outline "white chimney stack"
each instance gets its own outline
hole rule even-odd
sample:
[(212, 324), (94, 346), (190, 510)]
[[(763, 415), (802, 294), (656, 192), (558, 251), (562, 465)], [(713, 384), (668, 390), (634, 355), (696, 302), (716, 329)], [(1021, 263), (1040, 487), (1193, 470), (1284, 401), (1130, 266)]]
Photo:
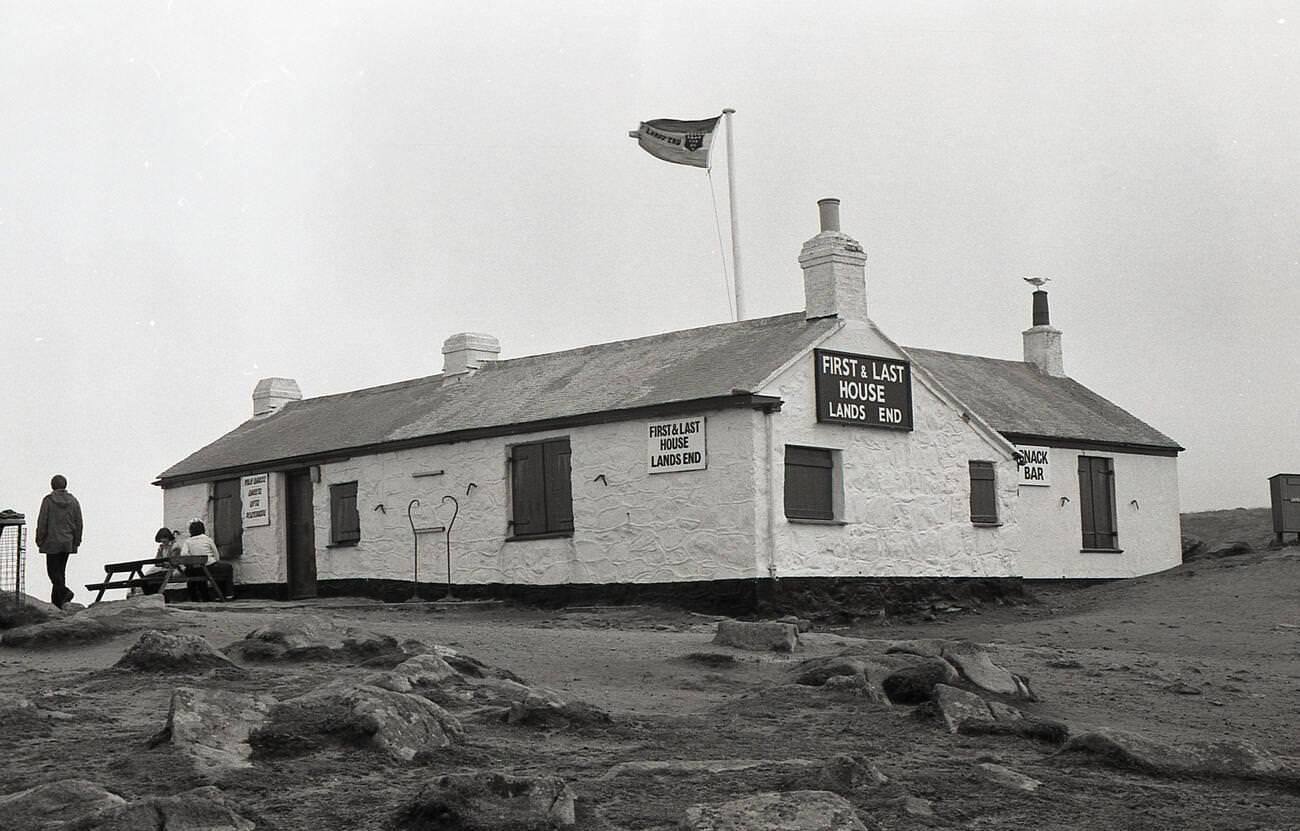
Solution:
[(443, 373), (448, 381), (469, 375), (476, 371), (486, 362), (497, 360), (501, 350), (500, 343), (496, 337), (480, 333), (460, 333), (451, 336), (445, 340), (442, 350), (444, 357)]
[(274, 377), (261, 379), (257, 383), (253, 392), (253, 417), (267, 416), (277, 412), (290, 402), (302, 400), (302, 394), (297, 383), (294, 379)]
[(860, 243), (840, 231), (839, 199), (827, 198), (818, 201), (821, 231), (804, 244), (798, 260), (803, 270), (805, 290), (805, 314), (808, 319), (834, 316), (844, 320), (866, 321), (867, 317), (865, 266), (867, 257)]
[(1033, 364), (1041, 371), (1048, 375), (1056, 377), (1065, 377), (1061, 339), (1062, 333), (1050, 324), (1050, 319), (1047, 292), (1041, 288), (1033, 291), (1033, 325), (1022, 333), (1024, 357), (1025, 362)]

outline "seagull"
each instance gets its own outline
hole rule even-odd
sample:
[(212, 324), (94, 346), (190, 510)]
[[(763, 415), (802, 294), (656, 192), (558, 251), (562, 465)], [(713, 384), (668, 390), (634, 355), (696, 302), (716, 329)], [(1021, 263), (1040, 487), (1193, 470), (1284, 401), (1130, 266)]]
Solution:
[(1052, 278), (1037, 276), (1025, 276), (1021, 278), (1036, 287), (1040, 287)]

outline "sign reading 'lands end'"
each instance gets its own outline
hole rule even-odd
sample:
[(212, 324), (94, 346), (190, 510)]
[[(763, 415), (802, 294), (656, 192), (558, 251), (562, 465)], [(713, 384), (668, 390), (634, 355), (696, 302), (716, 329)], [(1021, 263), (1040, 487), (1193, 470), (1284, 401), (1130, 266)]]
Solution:
[(707, 469), (707, 421), (703, 416), (653, 422), (648, 424), (647, 464), (650, 474)]
[(814, 353), (817, 408), (817, 421), (824, 422), (906, 430), (913, 429), (910, 364), (903, 360), (816, 349)]

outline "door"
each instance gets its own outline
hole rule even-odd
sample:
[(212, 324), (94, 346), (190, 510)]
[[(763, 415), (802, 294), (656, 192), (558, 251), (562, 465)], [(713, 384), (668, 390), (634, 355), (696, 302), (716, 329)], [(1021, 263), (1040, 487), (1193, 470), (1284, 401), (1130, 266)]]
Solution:
[(242, 554), (242, 505), (240, 491), (240, 478), (216, 481), (213, 493), (213, 531), (212, 536), (222, 560), (238, 559)]
[(314, 526), (313, 491), (309, 470), (290, 471), (286, 476), (287, 580), (288, 599), (315, 597), (317, 593), (316, 579), (317, 575)]

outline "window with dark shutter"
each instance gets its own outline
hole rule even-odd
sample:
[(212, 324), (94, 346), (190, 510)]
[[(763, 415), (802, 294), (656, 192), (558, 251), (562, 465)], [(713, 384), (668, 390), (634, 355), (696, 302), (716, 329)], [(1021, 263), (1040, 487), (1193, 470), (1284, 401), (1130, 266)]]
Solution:
[(785, 516), (792, 519), (834, 520), (833, 479), (834, 460), (831, 450), (791, 446), (785, 448), (785, 481), (784, 494)]
[(1078, 462), (1082, 535), (1082, 549), (1114, 550), (1118, 548), (1115, 502), (1113, 460), (1109, 458), (1080, 456)]
[(513, 446), (511, 454), (511, 477), (513, 520), (513, 536), (523, 536), (572, 532), (574, 528), (572, 504), (570, 457), (571, 453), (569, 440), (565, 438)]
[(998, 524), (995, 471), (994, 464), (990, 461), (969, 461), (970, 487), (970, 510), (972, 523), (981, 524)]
[(357, 482), (350, 482), (330, 486), (331, 536), (331, 545), (345, 545), (356, 544), (360, 539), (359, 513), (357, 507)]

